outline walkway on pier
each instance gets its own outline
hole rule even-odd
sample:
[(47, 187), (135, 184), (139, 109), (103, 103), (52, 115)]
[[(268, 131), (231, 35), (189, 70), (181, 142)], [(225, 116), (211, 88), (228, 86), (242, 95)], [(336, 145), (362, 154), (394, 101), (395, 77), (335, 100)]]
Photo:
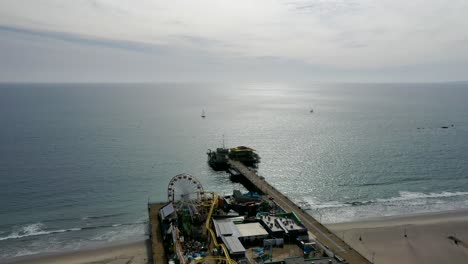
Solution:
[(167, 264), (167, 259), (165, 255), (165, 252), (163, 244), (163, 239), (161, 231), (161, 225), (160, 221), (159, 214), (160, 209), (168, 203), (148, 203), (149, 218), (150, 228), (150, 235), (153, 264)]
[(242, 175), (262, 192), (266, 195), (273, 198), (276, 203), (286, 211), (293, 212), (300, 217), (301, 220), (307, 229), (317, 237), (317, 239), (331, 250), (347, 261), (352, 264), (369, 264), (371, 263), (359, 253), (348, 245), (309, 214), (302, 210), (288, 198), (276, 189), (261, 177), (241, 163), (237, 161), (229, 160), (228, 162), (231, 167), (237, 169)]

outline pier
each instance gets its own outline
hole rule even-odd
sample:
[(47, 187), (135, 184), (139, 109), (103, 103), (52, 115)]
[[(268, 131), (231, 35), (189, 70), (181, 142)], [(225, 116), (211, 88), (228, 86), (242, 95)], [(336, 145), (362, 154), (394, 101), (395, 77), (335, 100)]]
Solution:
[[(169, 201), (164, 203), (148, 203), (152, 264), (163, 264), (168, 263), (168, 257), (179, 260), (181, 264), (190, 263), (197, 264), (209, 260), (220, 260), (230, 264), (242, 263), (236, 261), (245, 261), (247, 251), (242, 244), (239, 236), (229, 236), (240, 232), (234, 222), (226, 223), (221, 227), (216, 225), (212, 219), (213, 213), (218, 207), (218, 202), (227, 203), (213, 193), (212, 197), (206, 197), (210, 192), (203, 191), (202, 185), (194, 176), (187, 174), (180, 174), (173, 177), (168, 186), (168, 193)], [(304, 256), (298, 256), (301, 260), (297, 262), (283, 256), (279, 259), (282, 264), (288, 263), (306, 264), (310, 260), (314, 261), (310, 263), (331, 263), (370, 264), (370, 262), (326, 227), (270, 184), (265, 179), (239, 161), (228, 159), (226, 164), (232, 175), (231, 179), (242, 183), (247, 189), (256, 191), (264, 195), (264, 201), (274, 201), (277, 206), (282, 208), (281, 212), (292, 213), (298, 227), (297, 235), (309, 234), (309, 238), (313, 237), (316, 252), (322, 255), (314, 255), (310, 258), (304, 249)], [(166, 220), (171, 221), (176, 220), (178, 227), (174, 228), (166, 224)], [(231, 208), (220, 208), (219, 215), (224, 216)], [(180, 189), (186, 184), (192, 185), (192, 190)], [(246, 214), (245, 208), (239, 207), (238, 214)], [(259, 255), (260, 260), (254, 263), (263, 263), (265, 254)], [(171, 238), (164, 242), (162, 237), (172, 233)], [(251, 241), (257, 234), (245, 235)], [(210, 253), (214, 248), (223, 254)], [(188, 195), (197, 193), (196, 197), (187, 199)], [(167, 256), (164, 248), (169, 246), (170, 248)], [(239, 223), (239, 226), (251, 224), (252, 223)], [(287, 228), (279, 229), (284, 231), (288, 234)], [(201, 237), (202, 233), (206, 233), (206, 238)], [(270, 229), (263, 231), (271, 234)], [(251, 206), (246, 203), (241, 206)], [(279, 225), (285, 225), (280, 220)], [(224, 236), (233, 238), (228, 240)], [(269, 259), (273, 259), (272, 252)]]
[(246, 181), (264, 194), (269, 196), (271, 198), (281, 207), (286, 211), (293, 212), (301, 219), (303, 224), (311, 233), (315, 235), (318, 241), (327, 247), (337, 255), (351, 264), (369, 264), (371, 263), (358, 252), (352, 248), (327, 228), (293, 202), (271, 185), (262, 177), (257, 174), (238, 161), (228, 160), (229, 166), (239, 172), (241, 177), (245, 178)]
[(163, 239), (161, 231), (161, 226), (159, 214), (160, 209), (168, 203), (148, 203), (149, 223), (150, 233), (151, 249), (152, 263), (157, 264), (164, 264), (168, 263), (165, 253), (163, 242)]

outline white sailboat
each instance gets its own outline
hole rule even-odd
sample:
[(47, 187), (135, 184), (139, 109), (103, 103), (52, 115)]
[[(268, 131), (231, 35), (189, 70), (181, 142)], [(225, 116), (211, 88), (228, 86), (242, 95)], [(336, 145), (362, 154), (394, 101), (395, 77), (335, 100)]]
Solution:
[(206, 117), (204, 109), (202, 109), (201, 117), (204, 118)]

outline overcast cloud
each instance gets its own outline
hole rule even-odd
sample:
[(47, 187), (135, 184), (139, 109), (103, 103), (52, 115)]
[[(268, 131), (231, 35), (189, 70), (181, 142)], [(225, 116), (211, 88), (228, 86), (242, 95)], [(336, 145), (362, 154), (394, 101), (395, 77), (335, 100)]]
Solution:
[(169, 1), (141, 0), (0, 0), (0, 81), (124, 81), (257, 80), (358, 81), (436, 81), (465, 80), (468, 67), (468, 1), (416, 0), (409, 1), (397, 0), (372, 1), (368, 0), (238, 0), (234, 1), (218, 0), (173, 0)]

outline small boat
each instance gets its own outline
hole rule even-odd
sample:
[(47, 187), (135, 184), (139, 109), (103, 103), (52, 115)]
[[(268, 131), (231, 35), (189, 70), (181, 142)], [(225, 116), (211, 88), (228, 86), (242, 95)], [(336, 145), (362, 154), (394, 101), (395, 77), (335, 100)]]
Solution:
[(310, 109), (310, 113), (313, 113), (315, 111), (312, 109)]
[(205, 118), (206, 117), (204, 109), (203, 108), (201, 115), (202, 118)]

